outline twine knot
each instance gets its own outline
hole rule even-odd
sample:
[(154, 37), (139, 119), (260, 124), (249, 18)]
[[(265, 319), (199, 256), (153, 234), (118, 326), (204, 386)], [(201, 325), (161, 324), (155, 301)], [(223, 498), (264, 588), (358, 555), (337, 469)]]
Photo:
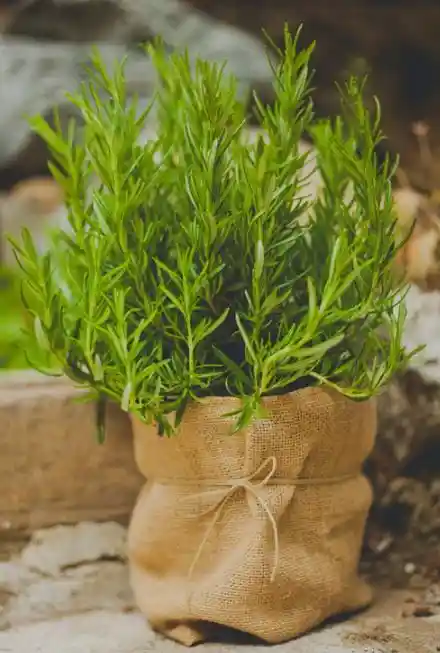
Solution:
[[(186, 498), (192, 498), (212, 493), (223, 493), (215, 505), (201, 515), (205, 515), (214, 512), (213, 517), (197, 550), (187, 576), (191, 577), (198, 562), (205, 546), (212, 532), (219, 520), (225, 507), (238, 490), (243, 490), (250, 495), (263, 510), (272, 528), (274, 548), (273, 562), (270, 580), (273, 582), (275, 578), (279, 562), (279, 535), (276, 520), (267, 502), (261, 495), (260, 491), (269, 484), (276, 472), (277, 466), (277, 462), (275, 456), (270, 456), (250, 475), (246, 477), (215, 482), (218, 487), (187, 496)], [(266, 475), (262, 479), (256, 478), (267, 469)]]
[[(272, 528), (274, 549), (272, 570), (270, 580), (274, 580), (278, 569), (280, 554), (279, 535), (276, 520), (267, 502), (260, 493), (268, 484), (297, 486), (299, 487), (337, 484), (352, 480), (362, 474), (362, 470), (358, 469), (354, 472), (334, 477), (298, 478), (274, 478), (277, 468), (277, 461), (275, 456), (268, 456), (253, 473), (246, 477), (221, 480), (215, 479), (163, 479), (157, 478), (152, 480), (158, 483), (167, 484), (173, 484), (178, 486), (191, 485), (201, 485), (210, 486), (210, 488), (194, 494), (187, 495), (182, 499), (187, 499), (214, 494), (222, 495), (215, 504), (200, 516), (203, 516), (213, 512), (213, 517), (197, 550), (192, 563), (188, 572), (188, 577), (191, 577), (207, 542), (229, 501), (238, 490), (243, 490), (255, 500), (256, 504), (260, 506), (265, 514)], [(265, 476), (258, 478), (266, 470)]]

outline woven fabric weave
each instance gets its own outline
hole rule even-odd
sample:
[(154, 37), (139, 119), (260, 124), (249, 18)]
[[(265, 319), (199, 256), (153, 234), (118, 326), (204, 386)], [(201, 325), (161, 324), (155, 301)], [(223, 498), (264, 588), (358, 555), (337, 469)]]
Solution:
[(159, 437), (155, 429), (134, 421), (135, 460), (147, 481), (135, 508), (129, 532), (129, 554), (131, 581), (138, 604), (154, 629), (188, 646), (210, 638), (214, 624), (246, 632), (269, 643), (278, 643), (300, 635), (334, 615), (363, 608), (371, 601), (372, 591), (358, 576), (357, 570), (365, 523), (372, 498), (370, 484), (361, 472), (363, 463), (373, 448), (376, 429), (375, 401), (355, 402), (324, 388), (307, 388), (296, 392), (265, 399), (266, 415), (238, 434), (231, 434), (232, 419), (223, 416), (239, 407), (235, 398), (212, 398), (190, 405), (175, 437)]

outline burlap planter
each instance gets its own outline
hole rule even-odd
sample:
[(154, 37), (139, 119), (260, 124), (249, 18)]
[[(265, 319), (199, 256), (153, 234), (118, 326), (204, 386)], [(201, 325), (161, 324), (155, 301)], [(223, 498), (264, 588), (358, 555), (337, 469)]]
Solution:
[(148, 481), (139, 498), (129, 532), (131, 579), (137, 602), (153, 628), (188, 646), (212, 637), (213, 623), (246, 632), (274, 644), (300, 635), (331, 616), (365, 607), (372, 599), (371, 589), (358, 577), (357, 570), (365, 523), (372, 497), (370, 485), (362, 473), (362, 465), (373, 446), (376, 427), (375, 402), (354, 403), (335, 393), (320, 388), (311, 388), (265, 400), (268, 416), (240, 433), (231, 435), (231, 419), (222, 416), (239, 406), (233, 398), (213, 398), (189, 406), (176, 437), (159, 437), (155, 429), (134, 423), (136, 462)]

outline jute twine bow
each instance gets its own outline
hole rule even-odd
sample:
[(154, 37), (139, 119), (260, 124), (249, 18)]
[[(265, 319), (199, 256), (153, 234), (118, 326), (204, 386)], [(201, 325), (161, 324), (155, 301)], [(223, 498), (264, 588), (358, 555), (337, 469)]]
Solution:
[[(250, 475), (242, 478), (221, 480), (215, 479), (199, 479), (195, 480), (185, 479), (174, 480), (152, 479), (156, 482), (168, 485), (207, 485), (215, 487), (190, 495), (186, 495), (184, 499), (196, 498), (210, 494), (216, 494), (221, 493), (222, 495), (216, 504), (200, 515), (203, 516), (214, 512), (213, 517), (197, 550), (188, 572), (188, 577), (191, 578), (205, 546), (221, 516), (226, 505), (238, 490), (243, 490), (251, 495), (262, 508), (272, 528), (274, 547), (273, 563), (270, 581), (274, 581), (278, 569), (280, 553), (279, 536), (276, 520), (267, 502), (260, 494), (261, 490), (268, 485), (313, 486), (336, 484), (358, 477), (361, 471), (332, 478), (274, 478), (277, 468), (277, 461), (275, 456), (270, 456), (262, 462), (260, 466)], [(268, 468), (270, 468), (262, 479), (256, 478)]]
[[(272, 456), (264, 461), (250, 476), (242, 478), (222, 481), (216, 481), (213, 485), (222, 486), (191, 495), (186, 498), (204, 496), (209, 493), (223, 493), (223, 495), (215, 505), (202, 514), (202, 516), (214, 511), (214, 515), (198, 548), (195, 556), (188, 572), (188, 576), (191, 577), (206, 544), (212, 532), (220, 518), (225, 507), (230, 499), (238, 490), (242, 489), (250, 494), (262, 508), (266, 515), (272, 527), (274, 546), (274, 558), (271, 576), (271, 583), (274, 580), (279, 562), (279, 537), (278, 530), (275, 518), (269, 507), (267, 502), (262, 497), (259, 492), (262, 488), (269, 484), (276, 471), (277, 465), (276, 457)], [(270, 465), (269, 470), (262, 479), (256, 480), (255, 479)], [(224, 486), (230, 488), (225, 491)], [(209, 484), (207, 480), (202, 482)]]

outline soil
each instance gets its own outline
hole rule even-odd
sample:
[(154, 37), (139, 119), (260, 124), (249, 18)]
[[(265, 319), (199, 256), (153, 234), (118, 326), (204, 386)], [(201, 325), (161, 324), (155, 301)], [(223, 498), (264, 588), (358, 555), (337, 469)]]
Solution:
[(371, 630), (362, 630), (346, 637), (347, 643), (366, 645), (371, 645), (365, 648), (366, 653), (414, 653), (414, 640), (405, 635), (400, 636), (388, 631), (384, 625), (374, 626)]
[(435, 540), (428, 542), (420, 539), (400, 542), (381, 555), (366, 552), (361, 567), (364, 574), (377, 586), (393, 589), (406, 589), (425, 590), (432, 586), (440, 583), (440, 543)]

